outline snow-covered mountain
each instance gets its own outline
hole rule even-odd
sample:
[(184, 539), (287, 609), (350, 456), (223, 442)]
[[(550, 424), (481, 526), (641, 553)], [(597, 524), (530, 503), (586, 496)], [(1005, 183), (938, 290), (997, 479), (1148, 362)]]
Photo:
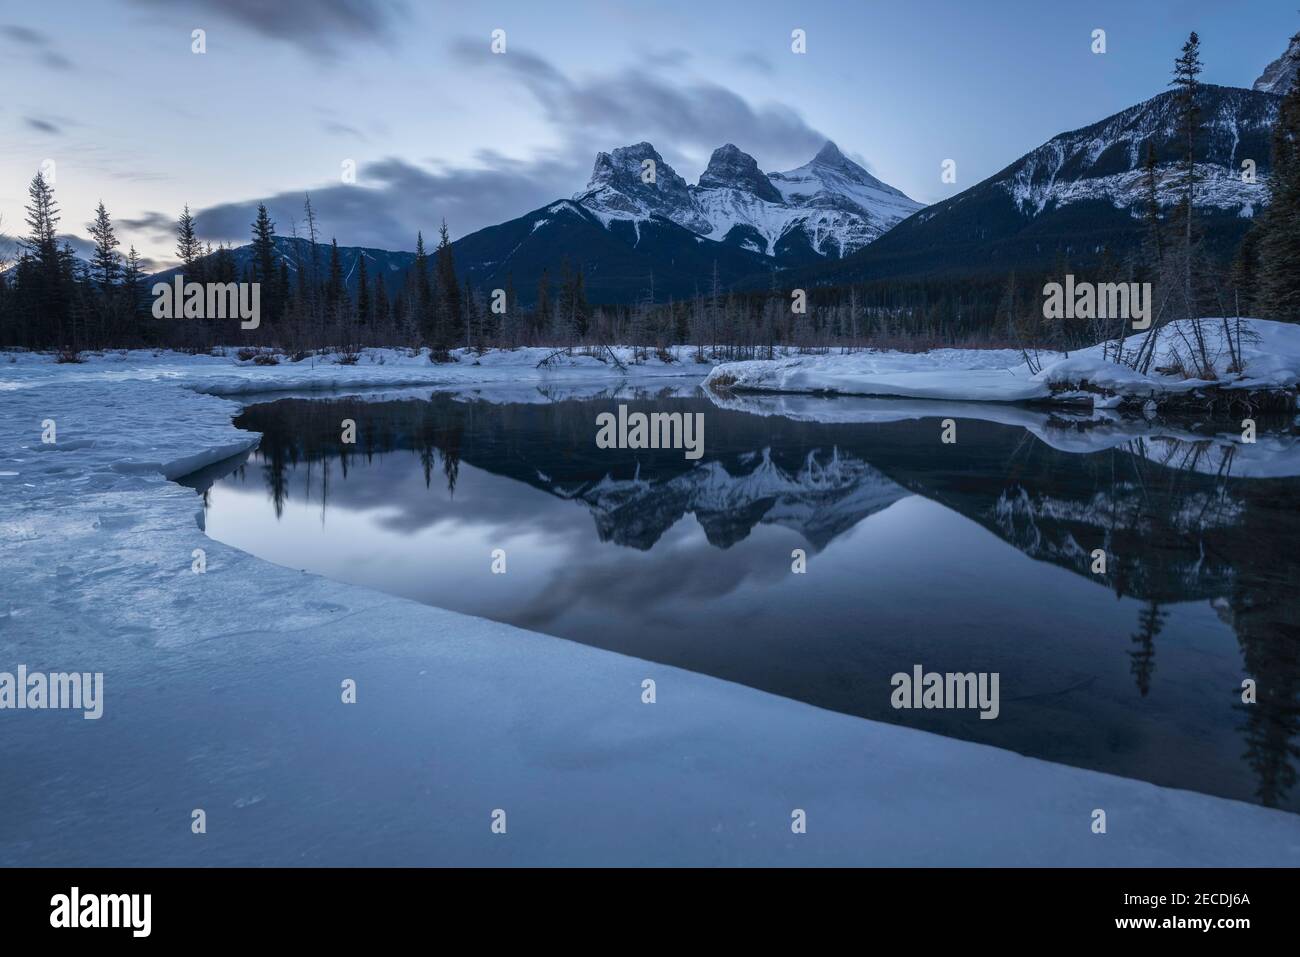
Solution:
[[(1178, 107), (1175, 93), (1169, 91), (1084, 129), (1058, 135), (1028, 154), (1001, 175), (1000, 183), (1026, 215), (1036, 216), (1052, 205), (1061, 206), (1098, 199), (1139, 218), (1147, 199), (1143, 165), (1147, 143), (1157, 146), (1157, 193), (1162, 206), (1178, 202), (1177, 152), (1171, 147), (1178, 134)], [(1279, 100), (1242, 89), (1206, 87), (1203, 107), (1202, 156), (1198, 157), (1197, 207), (1223, 209), (1249, 217), (1265, 196), (1268, 141), (1277, 115)], [(1256, 162), (1255, 178), (1243, 180), (1241, 164), (1248, 159)]]
[[(402, 288), (407, 270), (414, 261), (414, 253), (371, 248), (340, 246), (339, 252), (345, 287), (351, 295), (356, 296), (359, 274), (359, 261), (365, 258), (368, 282), (373, 283), (377, 276), (382, 276), (390, 295)], [(276, 266), (285, 265), (292, 284), (296, 282), (299, 271), (316, 270), (320, 278), (326, 274), (332, 247), (327, 243), (316, 243), (314, 265), (311, 242), (300, 237), (274, 236)], [(243, 278), (251, 269), (254, 258), (254, 247), (249, 243), (230, 249), (236, 277)], [(173, 266), (149, 276), (147, 282), (170, 282), (175, 275), (183, 271), (180, 266)], [(215, 264), (217, 252), (205, 257), (201, 261)]]
[(1282, 56), (1268, 65), (1252, 87), (1256, 91), (1265, 92), (1283, 95), (1290, 91), (1295, 81), (1297, 73), (1300, 68), (1300, 32), (1291, 38), (1288, 48)]
[[(1156, 154), (1156, 195), (1164, 208), (1177, 202), (1182, 148), (1178, 134), (1176, 92), (1168, 91), (1086, 127), (1057, 135), (992, 176), (953, 197), (922, 210), (845, 261), (802, 269), (787, 282), (832, 283), (920, 275), (1004, 275), (1010, 270), (1046, 269), (1062, 257), (1077, 267), (1099, 261), (1106, 250), (1118, 257), (1141, 241), (1147, 196), (1144, 163), (1149, 146)], [(1208, 251), (1229, 258), (1255, 213), (1267, 202), (1272, 133), (1281, 100), (1275, 93), (1205, 84), (1201, 89), (1202, 132), (1197, 141), (1197, 180), (1194, 202), (1201, 215)]]
[(664, 533), (688, 513), (696, 517), (711, 544), (725, 549), (746, 538), (758, 524), (776, 524), (798, 532), (817, 552), (865, 518), (911, 494), (860, 459), (835, 448), (810, 450), (802, 462), (781, 464), (773, 459), (771, 449), (765, 448), (726, 462), (713, 459), (690, 471), (662, 478), (606, 478), (574, 488), (552, 488), (553, 494), (585, 503), (591, 510), (601, 539), (644, 550), (653, 546)]
[(639, 223), (661, 216), (707, 239), (758, 253), (782, 264), (827, 258), (839, 258), (857, 251), (923, 206), (845, 157), (830, 141), (807, 163), (791, 171), (765, 174), (752, 157), (730, 143), (715, 150), (697, 185), (690, 187), (649, 143), (644, 142), (598, 154), (588, 186), (572, 198), (608, 226), (615, 221)]

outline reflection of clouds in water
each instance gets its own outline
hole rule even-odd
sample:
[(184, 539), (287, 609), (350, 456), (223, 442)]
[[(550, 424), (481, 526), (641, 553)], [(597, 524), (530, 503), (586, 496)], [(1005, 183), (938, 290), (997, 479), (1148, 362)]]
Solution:
[[(524, 524), (531, 531), (560, 536), (574, 532), (572, 520), (562, 510), (573, 507), (537, 489), (534, 494), (521, 493), (521, 483), (460, 463), (461, 479), (454, 496), (449, 495), (439, 464), (435, 466), (430, 485), (426, 487), (418, 455), (410, 450), (376, 454), (369, 463), (364, 459), (350, 461), (346, 479), (335, 461), (329, 465), (327, 509), (375, 512), (374, 525), (393, 534), (412, 534), (443, 523), (467, 524), (487, 530), (516, 531)], [(312, 463), (310, 493), (304, 494), (309, 469), (302, 463), (290, 469), (290, 501), (321, 503), (322, 463)], [(258, 468), (246, 470), (242, 478), (233, 476), (227, 480), (247, 489), (265, 487)]]
[[(731, 594), (743, 584), (769, 584), (790, 574), (788, 562), (772, 560), (782, 554), (772, 545), (749, 540), (722, 553), (707, 541), (694, 517), (686, 516), (650, 551), (637, 551), (615, 546), (590, 547), (583, 545), (571, 549), (569, 559), (553, 566), (548, 582), (531, 601), (518, 610), (520, 625), (542, 629), (576, 606), (637, 615), (645, 621), (671, 625), (692, 607)], [(785, 554), (801, 540), (792, 533), (772, 533), (790, 540)]]

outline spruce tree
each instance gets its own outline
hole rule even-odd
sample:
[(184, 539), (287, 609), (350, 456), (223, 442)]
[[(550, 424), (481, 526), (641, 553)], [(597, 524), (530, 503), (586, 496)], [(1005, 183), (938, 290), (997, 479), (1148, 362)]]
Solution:
[(437, 333), (434, 312), (433, 291), (427, 256), (421, 230), (417, 235), (415, 258), (413, 262), (407, 297), (410, 301), (408, 307), (413, 313), (413, 317), (419, 333), (431, 348), (431, 357), (438, 348)]
[(1192, 31), (1175, 63), (1174, 75), (1171, 84), (1177, 91), (1175, 98), (1179, 139), (1182, 152), (1179, 187), (1181, 196), (1177, 212), (1179, 229), (1182, 239), (1184, 296), (1189, 306), (1193, 303), (1192, 276), (1192, 253), (1194, 242), (1194, 212), (1196, 177), (1195, 161), (1197, 144), (1201, 131), (1200, 84), (1198, 77), (1202, 71), (1199, 36)]
[(377, 271), (375, 275), (374, 304), (373, 309), (376, 327), (380, 330), (384, 330), (389, 326), (391, 319), (390, 306), (387, 291), (382, 273)]
[(126, 303), (124, 312), (130, 332), (138, 336), (144, 272), (142, 261), (133, 244), (129, 249), (125, 261), (122, 285), (123, 295)]
[(1149, 139), (1146, 148), (1143, 167), (1144, 171), (1145, 213), (1144, 217), (1147, 230), (1146, 242), (1147, 250), (1146, 257), (1149, 264), (1158, 267), (1163, 258), (1163, 241), (1161, 233), (1160, 208), (1158, 189), (1158, 167), (1156, 150), (1153, 139)]
[(185, 267), (183, 271), (187, 274), (192, 272), (193, 268), (201, 253), (201, 245), (197, 237), (194, 218), (191, 214), (187, 203), (177, 222), (177, 241), (176, 252)]
[(332, 318), (337, 318), (339, 308), (344, 292), (344, 281), (339, 250), (336, 238), (332, 238), (331, 243), (326, 290), (326, 302)]
[(542, 336), (549, 330), (551, 309), (551, 284), (548, 269), (544, 268), (538, 282), (537, 299), (533, 317), (533, 333), (536, 338)]
[(97, 207), (95, 219), (87, 227), (94, 244), (92, 266), (95, 277), (104, 293), (109, 293), (116, 284), (121, 268), (120, 257), (116, 250), (120, 243), (116, 237), (109, 215), (101, 199)]
[(441, 325), (441, 348), (446, 348), (463, 340), (465, 331), (460, 289), (455, 269), (452, 247), (446, 223), (443, 219), (439, 231), (439, 242), (435, 252), (435, 267)]
[(275, 265), (274, 223), (270, 219), (265, 203), (258, 203), (256, 220), (252, 225), (252, 269), (253, 281), (260, 284), (260, 301), (268, 317), (278, 317), (280, 312), (280, 298), (278, 288), (278, 275)]
[(23, 243), (25, 268), (19, 270), (19, 289), (26, 311), (33, 344), (68, 346), (75, 281), (57, 243), (56, 230), (60, 215), (53, 191), (39, 171), (29, 185), (29, 200), (26, 210), (26, 222), (30, 231)]
[(356, 306), (357, 320), (359, 324), (368, 324), (370, 320), (370, 294), (365, 253), (360, 251), (359, 255)]
[(1300, 68), (1296, 80), (1282, 101), (1273, 134), (1271, 166), (1268, 182), (1270, 202), (1262, 221), (1263, 235), (1258, 239), (1259, 281), (1263, 313), (1270, 318), (1291, 322), (1300, 322)]

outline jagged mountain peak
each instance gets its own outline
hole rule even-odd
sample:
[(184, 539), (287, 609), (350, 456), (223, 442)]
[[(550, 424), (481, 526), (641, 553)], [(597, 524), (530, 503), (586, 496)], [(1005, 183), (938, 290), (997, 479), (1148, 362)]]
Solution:
[(812, 162), (817, 164), (837, 167), (842, 166), (849, 162), (833, 141), (827, 140), (823, 146), (813, 158)]
[[(878, 180), (843, 155), (835, 144), (828, 141), (813, 160), (791, 173), (764, 174), (753, 157), (731, 142), (714, 150), (698, 184), (690, 187), (648, 142), (642, 142), (598, 154), (589, 184), (572, 199), (610, 229), (615, 222), (631, 222), (635, 228), (631, 235), (639, 242), (640, 224), (656, 218), (668, 220), (706, 239), (778, 259), (784, 263), (842, 256), (859, 249), (922, 206)], [(647, 177), (648, 161), (654, 161), (654, 177)]]
[(1281, 57), (1269, 64), (1253, 85), (1252, 90), (1285, 95), (1291, 89), (1295, 81), (1297, 72), (1300, 68), (1300, 32), (1291, 37), (1288, 48)]
[(598, 154), (587, 187), (572, 198), (606, 223), (616, 219), (645, 220), (657, 216), (672, 220), (697, 232), (706, 233), (710, 225), (698, 214), (688, 184), (662, 157), (650, 142), (641, 142)]
[(621, 182), (629, 178), (639, 183), (642, 179), (645, 161), (650, 159), (655, 165), (655, 178), (673, 184), (679, 182), (684, 188), (685, 182), (661, 156), (651, 143), (643, 142), (616, 148), (609, 152), (601, 152), (597, 154), (587, 191), (610, 182)]
[(728, 143), (713, 152), (707, 167), (701, 176), (698, 185), (700, 189), (719, 188), (733, 188), (742, 190), (769, 202), (778, 203), (783, 202), (780, 193), (760, 169), (755, 159), (732, 144)]

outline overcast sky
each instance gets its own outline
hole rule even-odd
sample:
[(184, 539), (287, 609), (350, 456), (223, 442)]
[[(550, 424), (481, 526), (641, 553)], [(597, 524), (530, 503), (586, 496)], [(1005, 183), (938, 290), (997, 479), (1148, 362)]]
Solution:
[[(204, 239), (245, 243), (257, 200), (268, 200), (279, 232), (289, 234), (309, 190), (325, 233), (343, 244), (411, 249), (417, 228), (430, 235), (445, 216), (454, 238), (582, 189), (597, 152), (648, 139), (679, 173), (694, 183), (714, 147), (733, 141), (769, 172), (803, 164), (828, 137), (882, 179), (927, 204), (967, 188), (1057, 133), (1089, 124), (1166, 89), (1171, 61), (1192, 28), (1202, 35), (1206, 82), (1248, 87), (1300, 27), (1297, 0), (1099, 0), (1070, 4), (1030, 0), (844, 0), (837, 2), (562, 0), (462, 4), (411, 0), (46, 0), (40, 3), (0, 0), (0, 58), (8, 75), (0, 101), (0, 229), (21, 233), (27, 182), (42, 163), (52, 160), (64, 231), (80, 235), (101, 197), (118, 223), (120, 237), (160, 263), (174, 257), (170, 227), (185, 202), (197, 211)], [(791, 52), (791, 30), (806, 30), (807, 54)], [(940, 164), (957, 161), (957, 185), (941, 183)], [(1091, 53), (1091, 33), (1105, 29), (1107, 53)], [(206, 54), (191, 52), (194, 29), (206, 31)], [(505, 30), (506, 53), (489, 50), (494, 29)], [(346, 161), (356, 164), (356, 184), (341, 181)]]

